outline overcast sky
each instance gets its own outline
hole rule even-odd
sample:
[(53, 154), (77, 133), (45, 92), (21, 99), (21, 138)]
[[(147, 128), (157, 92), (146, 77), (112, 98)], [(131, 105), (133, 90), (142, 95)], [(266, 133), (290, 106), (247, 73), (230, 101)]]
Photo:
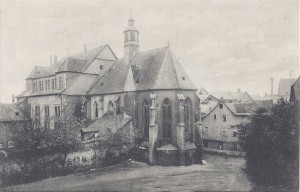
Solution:
[(140, 51), (149, 50), (166, 46), (169, 40), (171, 48), (196, 86), (205, 88), (209, 91), (219, 90), (228, 91), (235, 91), (239, 88), (251, 94), (259, 94), (270, 93), (270, 78), (273, 77), (275, 81), (275, 92), (278, 88), (278, 81), (282, 78), (289, 78), (291, 73), (296, 78), (299, 74), (299, 8), (298, 1), (279, 0), (224, 0), (212, 1), (200, 0), (196, 1), (188, 0), (183, 1), (173, 0), (166, 1), (156, 0), (59, 0), (25, 0), (21, 1), (9, 0), (0, 0), (1, 4), (1, 51), (0, 102), (11, 102), (11, 95), (21, 93), (25, 88), (25, 79), (35, 65), (50, 66), (50, 54), (57, 54), (59, 58), (75, 52), (83, 51), (84, 44), (91, 48), (108, 43), (119, 58), (123, 58), (123, 31), (127, 24), (130, 8), (132, 10), (136, 25), (140, 33)]

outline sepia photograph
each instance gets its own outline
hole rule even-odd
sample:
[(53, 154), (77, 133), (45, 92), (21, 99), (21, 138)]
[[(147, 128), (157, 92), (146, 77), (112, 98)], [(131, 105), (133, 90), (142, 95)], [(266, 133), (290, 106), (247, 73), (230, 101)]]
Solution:
[(299, 0), (73, 0), (0, 0), (0, 191), (192, 191), (247, 191), (251, 192), (266, 191), (299, 192), (300, 65), (299, 60)]

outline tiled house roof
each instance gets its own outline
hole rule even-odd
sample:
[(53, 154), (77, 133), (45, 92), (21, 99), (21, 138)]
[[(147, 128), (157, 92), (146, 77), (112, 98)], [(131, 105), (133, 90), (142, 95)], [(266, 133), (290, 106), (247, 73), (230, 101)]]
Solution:
[(22, 114), (18, 108), (16, 104), (6, 104), (0, 103), (0, 122), (15, 121), (19, 121), (23, 120), (23, 118)]
[(216, 98), (220, 100), (222, 97), (225, 100), (237, 100), (245, 93), (243, 92), (225, 92), (215, 91), (210, 94), (212, 95)]
[(89, 88), (92, 84), (98, 77), (97, 75), (89, 74), (79, 74), (75, 76), (73, 81), (71, 85), (66, 88), (62, 93), (62, 94), (71, 95), (85, 95)]

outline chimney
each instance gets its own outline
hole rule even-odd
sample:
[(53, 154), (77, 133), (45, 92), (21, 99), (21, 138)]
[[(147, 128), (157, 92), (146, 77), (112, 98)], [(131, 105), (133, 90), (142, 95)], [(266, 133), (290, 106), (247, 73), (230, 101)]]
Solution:
[(15, 98), (13, 93), (12, 95), (12, 102), (14, 105), (15, 102)]
[(238, 93), (241, 93), (241, 89), (239, 87), (237, 90)]
[(88, 45), (84, 44), (84, 50), (85, 56), (87, 59), (87, 46)]
[(271, 78), (271, 95), (273, 95), (273, 78)]
[(56, 65), (57, 63), (57, 55), (54, 55), (54, 58), (53, 65)]
[(52, 55), (50, 55), (50, 67), (52, 67), (53, 63), (52, 59)]

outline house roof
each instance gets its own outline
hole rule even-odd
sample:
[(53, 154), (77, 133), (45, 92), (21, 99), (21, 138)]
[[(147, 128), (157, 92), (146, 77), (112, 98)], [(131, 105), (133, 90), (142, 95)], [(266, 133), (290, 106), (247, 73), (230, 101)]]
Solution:
[(299, 101), (300, 99), (300, 86), (299, 88), (300, 82), (300, 77), (298, 77), (296, 81), (295, 81), (291, 87), (291, 91), (290, 98), (291, 100), (295, 100)]
[(73, 83), (65, 89), (62, 93), (62, 94), (71, 95), (85, 95), (86, 93), (89, 89), (92, 84), (98, 77), (97, 75), (90, 74), (86, 74), (80, 73), (73, 77), (75, 79), (71, 82)]
[(21, 114), (20, 110), (16, 104), (6, 104), (0, 103), (0, 122), (15, 121), (19, 121), (23, 120), (22, 113)]
[(125, 114), (114, 115), (113, 113), (107, 113), (103, 115), (103, 116), (96, 120), (86, 128), (82, 128), (82, 130), (84, 133), (91, 132), (99, 132), (100, 135), (103, 135), (107, 133), (108, 132), (115, 132), (119, 129), (121, 128), (129, 122), (132, 118), (131, 116), (128, 116)]
[(295, 79), (281, 79), (279, 83), (278, 95), (281, 96), (289, 96), (290, 94), (291, 87), (295, 81)]
[(209, 98), (211, 98), (215, 100), (219, 100), (218, 99), (214, 97), (215, 96), (208, 94), (210, 95), (197, 95), (200, 100), (200, 104), (204, 102)]
[(224, 92), (219, 91), (216, 91), (209, 93), (214, 96), (216, 98), (220, 100), (221, 100), (222, 97), (223, 99), (224, 100), (237, 100), (246, 92), (228, 92), (230, 91)]
[(98, 79), (98, 81), (90, 90), (87, 94), (101, 94), (117, 92), (123, 92), (126, 83), (132, 80), (127, 78), (131, 77), (131, 75), (128, 71), (131, 70), (135, 85), (130, 84), (130, 88), (138, 90), (161, 89), (189, 89), (196, 90), (196, 88), (191, 81), (174, 55), (169, 47), (164, 47), (162, 48), (148, 51), (144, 52), (141, 52), (133, 57), (129, 65), (125, 65), (124, 59), (119, 59), (115, 62), (107, 73), (103, 77)]
[(109, 45), (105, 44), (89, 50), (70, 55), (71, 56), (61, 58), (58, 62), (51, 67), (41, 66), (37, 66), (35, 67), (27, 78), (27, 79), (31, 79), (44, 77), (53, 75), (57, 72), (84, 72), (84, 71), (93, 61), (101, 52), (104, 48), (108, 46), (110, 49)]

